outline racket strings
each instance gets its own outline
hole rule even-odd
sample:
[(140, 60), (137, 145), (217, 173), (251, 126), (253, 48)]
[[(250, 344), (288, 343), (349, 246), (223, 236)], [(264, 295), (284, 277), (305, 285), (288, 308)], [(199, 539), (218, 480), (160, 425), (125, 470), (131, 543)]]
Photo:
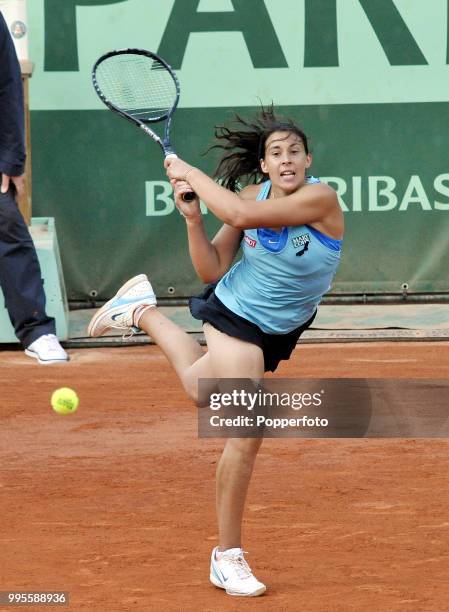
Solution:
[(116, 107), (142, 120), (148, 119), (153, 120), (160, 118), (167, 114), (172, 108), (177, 96), (177, 90), (176, 85), (169, 71), (157, 61), (147, 57), (135, 54), (122, 54), (108, 58), (97, 66), (96, 75), (97, 83), (103, 95)]

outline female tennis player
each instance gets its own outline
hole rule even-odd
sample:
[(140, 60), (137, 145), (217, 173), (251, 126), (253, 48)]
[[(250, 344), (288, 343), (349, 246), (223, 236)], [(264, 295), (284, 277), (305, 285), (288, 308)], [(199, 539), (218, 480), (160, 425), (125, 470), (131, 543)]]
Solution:
[[(138, 328), (147, 332), (161, 348), (178, 375), (188, 395), (198, 403), (198, 378), (233, 378), (262, 379), (265, 371), (275, 371), (281, 359), (288, 359), (301, 334), (312, 323), (322, 296), (329, 289), (340, 259), (343, 230), (343, 216), (335, 193), (330, 187), (307, 175), (312, 160), (306, 135), (292, 120), (277, 118), (271, 106), (262, 110), (254, 120), (247, 121), (238, 117), (233, 127), (222, 127), (217, 130), (218, 147), (225, 151), (215, 173), (222, 181), (222, 187), (199, 169), (178, 158), (166, 158), (165, 166), (175, 194), (176, 205), (185, 218), (191, 259), (198, 275), (208, 286), (201, 295), (190, 300), (190, 309), (194, 317), (203, 321), (208, 351), (204, 353), (199, 344), (157, 310), (155, 294), (146, 276), (142, 274), (128, 281), (109, 302), (95, 314), (87, 330), (91, 336), (98, 336), (111, 328), (127, 330)], [(216, 503), (220, 543), (211, 553), (210, 581), (231, 595), (256, 596), (265, 592), (266, 587), (254, 577), (244, 557), (241, 538), (241, 526), (245, 500), (256, 456), (261, 444), (261, 438), (236, 438), (227, 440), (216, 473)], [(198, 197), (223, 224), (213, 240), (209, 240), (204, 229)], [(182, 194), (193, 190), (198, 196), (193, 202), (183, 202)], [(233, 266), (232, 261), (241, 245), (243, 257)], [(249, 183), (238, 194), (234, 191), (241, 180)]]

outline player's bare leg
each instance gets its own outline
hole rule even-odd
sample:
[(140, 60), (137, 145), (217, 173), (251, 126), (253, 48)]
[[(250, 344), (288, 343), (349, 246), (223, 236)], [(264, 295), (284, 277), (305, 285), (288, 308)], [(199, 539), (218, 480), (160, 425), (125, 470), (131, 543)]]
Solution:
[[(224, 450), (217, 467), (216, 491), (217, 495), (216, 503), (219, 532), (219, 545), (221, 550), (241, 546), (241, 526), (244, 506), (249, 484), (257, 453), (262, 442), (261, 438), (237, 438), (227, 440)], [(257, 346), (223, 334), (208, 324), (204, 324), (204, 328), (211, 361), (211, 367), (217, 378), (245, 378), (257, 381), (263, 379), (264, 368), (263, 351)]]
[(140, 328), (148, 334), (151, 338), (162, 350), (180, 378), (185, 373), (183, 372), (204, 355), (203, 349), (197, 341), (188, 334), (180, 327), (160, 312), (157, 307), (147, 308), (140, 318), (138, 323)]
[(107, 303), (94, 314), (86, 330), (91, 337), (98, 337), (112, 329), (120, 330), (127, 334), (132, 334), (137, 328), (142, 329), (159, 345), (178, 375), (186, 391), (194, 401), (198, 401), (198, 378), (213, 378), (213, 374), (210, 368), (209, 357), (203, 353), (201, 346), (183, 330), (160, 312), (156, 306), (156, 298), (150, 283), (145, 274), (140, 274), (127, 281)]
[(262, 442), (262, 438), (236, 438), (227, 440), (224, 450), (217, 467), (216, 478), (216, 504), (219, 532), (219, 550), (225, 550), (231, 548), (241, 547), (241, 530), (244, 507), (247, 493), (257, 454)]
[[(205, 323), (204, 328), (209, 352), (204, 354), (199, 344), (178, 326), (160, 312), (155, 306), (144, 310), (137, 323), (159, 346), (177, 373), (185, 388), (193, 399), (197, 399), (198, 378), (246, 378), (258, 381), (263, 378), (263, 354), (260, 348), (254, 345), (226, 335)], [(257, 453), (263, 440), (256, 438), (236, 438), (227, 441), (221, 458), (217, 466), (216, 501), (220, 550), (241, 547), (241, 525), (245, 501)]]
[(161, 349), (174, 369), (189, 396), (198, 403), (198, 378), (214, 378), (214, 374), (211, 368), (209, 354), (204, 352), (199, 343), (190, 336), (180, 327), (160, 312), (155, 306), (145, 310), (139, 320), (138, 326), (148, 334)]
[[(155, 306), (145, 310), (138, 322), (139, 327), (145, 331), (159, 346), (177, 373), (191, 397), (195, 398), (199, 378), (245, 378), (259, 380), (263, 377), (263, 355), (261, 349), (254, 345), (223, 334), (208, 324), (204, 326), (209, 352), (204, 354), (199, 344), (178, 326), (160, 312)], [(255, 438), (239, 438), (227, 440), (221, 459), (217, 467), (217, 514), (219, 529), (219, 542), (221, 550), (241, 546), (241, 524), (245, 500), (256, 456), (263, 440)]]

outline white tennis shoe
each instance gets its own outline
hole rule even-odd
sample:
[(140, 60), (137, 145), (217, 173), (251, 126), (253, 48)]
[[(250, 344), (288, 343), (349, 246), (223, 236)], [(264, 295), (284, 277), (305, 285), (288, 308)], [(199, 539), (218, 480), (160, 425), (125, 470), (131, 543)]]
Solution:
[(240, 548), (235, 548), (229, 549), (221, 553), (219, 559), (215, 558), (219, 547), (213, 549), (211, 556), (210, 575), (210, 581), (216, 586), (220, 588), (225, 589), (227, 594), (235, 596), (245, 596), (249, 597), (262, 595), (266, 590), (266, 586), (255, 578), (249, 566), (244, 558), (244, 551)]
[(65, 363), (65, 362), (69, 361), (69, 356), (60, 344), (57, 337), (53, 334), (44, 334), (29, 345), (25, 350), (25, 354), (36, 359), (41, 364)]
[(148, 305), (149, 306), (156, 306), (156, 298), (151, 285), (146, 275), (141, 274), (132, 278), (121, 287), (113, 298), (100, 308), (90, 321), (87, 331), (88, 335), (92, 337), (98, 337), (110, 329), (118, 329), (132, 334), (133, 332), (140, 331), (134, 324), (133, 319), (134, 311), (140, 306)]

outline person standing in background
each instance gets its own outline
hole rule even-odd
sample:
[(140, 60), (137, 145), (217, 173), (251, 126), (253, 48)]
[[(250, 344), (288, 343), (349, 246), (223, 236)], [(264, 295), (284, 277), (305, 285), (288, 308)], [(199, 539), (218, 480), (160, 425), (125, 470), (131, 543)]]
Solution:
[(24, 189), (24, 168), (25, 160), (23, 90), (20, 67), (13, 42), (3, 16), (0, 11), (0, 177), (1, 181), (0, 196), (0, 285), (4, 295), (6, 308), (17, 337), (25, 349), (25, 353), (43, 364), (67, 362), (70, 358), (60, 344), (55, 334), (55, 320), (47, 315), (45, 309), (46, 301), (40, 267), (35, 247), (25, 222), (17, 206), (15, 197), (22, 194)]

